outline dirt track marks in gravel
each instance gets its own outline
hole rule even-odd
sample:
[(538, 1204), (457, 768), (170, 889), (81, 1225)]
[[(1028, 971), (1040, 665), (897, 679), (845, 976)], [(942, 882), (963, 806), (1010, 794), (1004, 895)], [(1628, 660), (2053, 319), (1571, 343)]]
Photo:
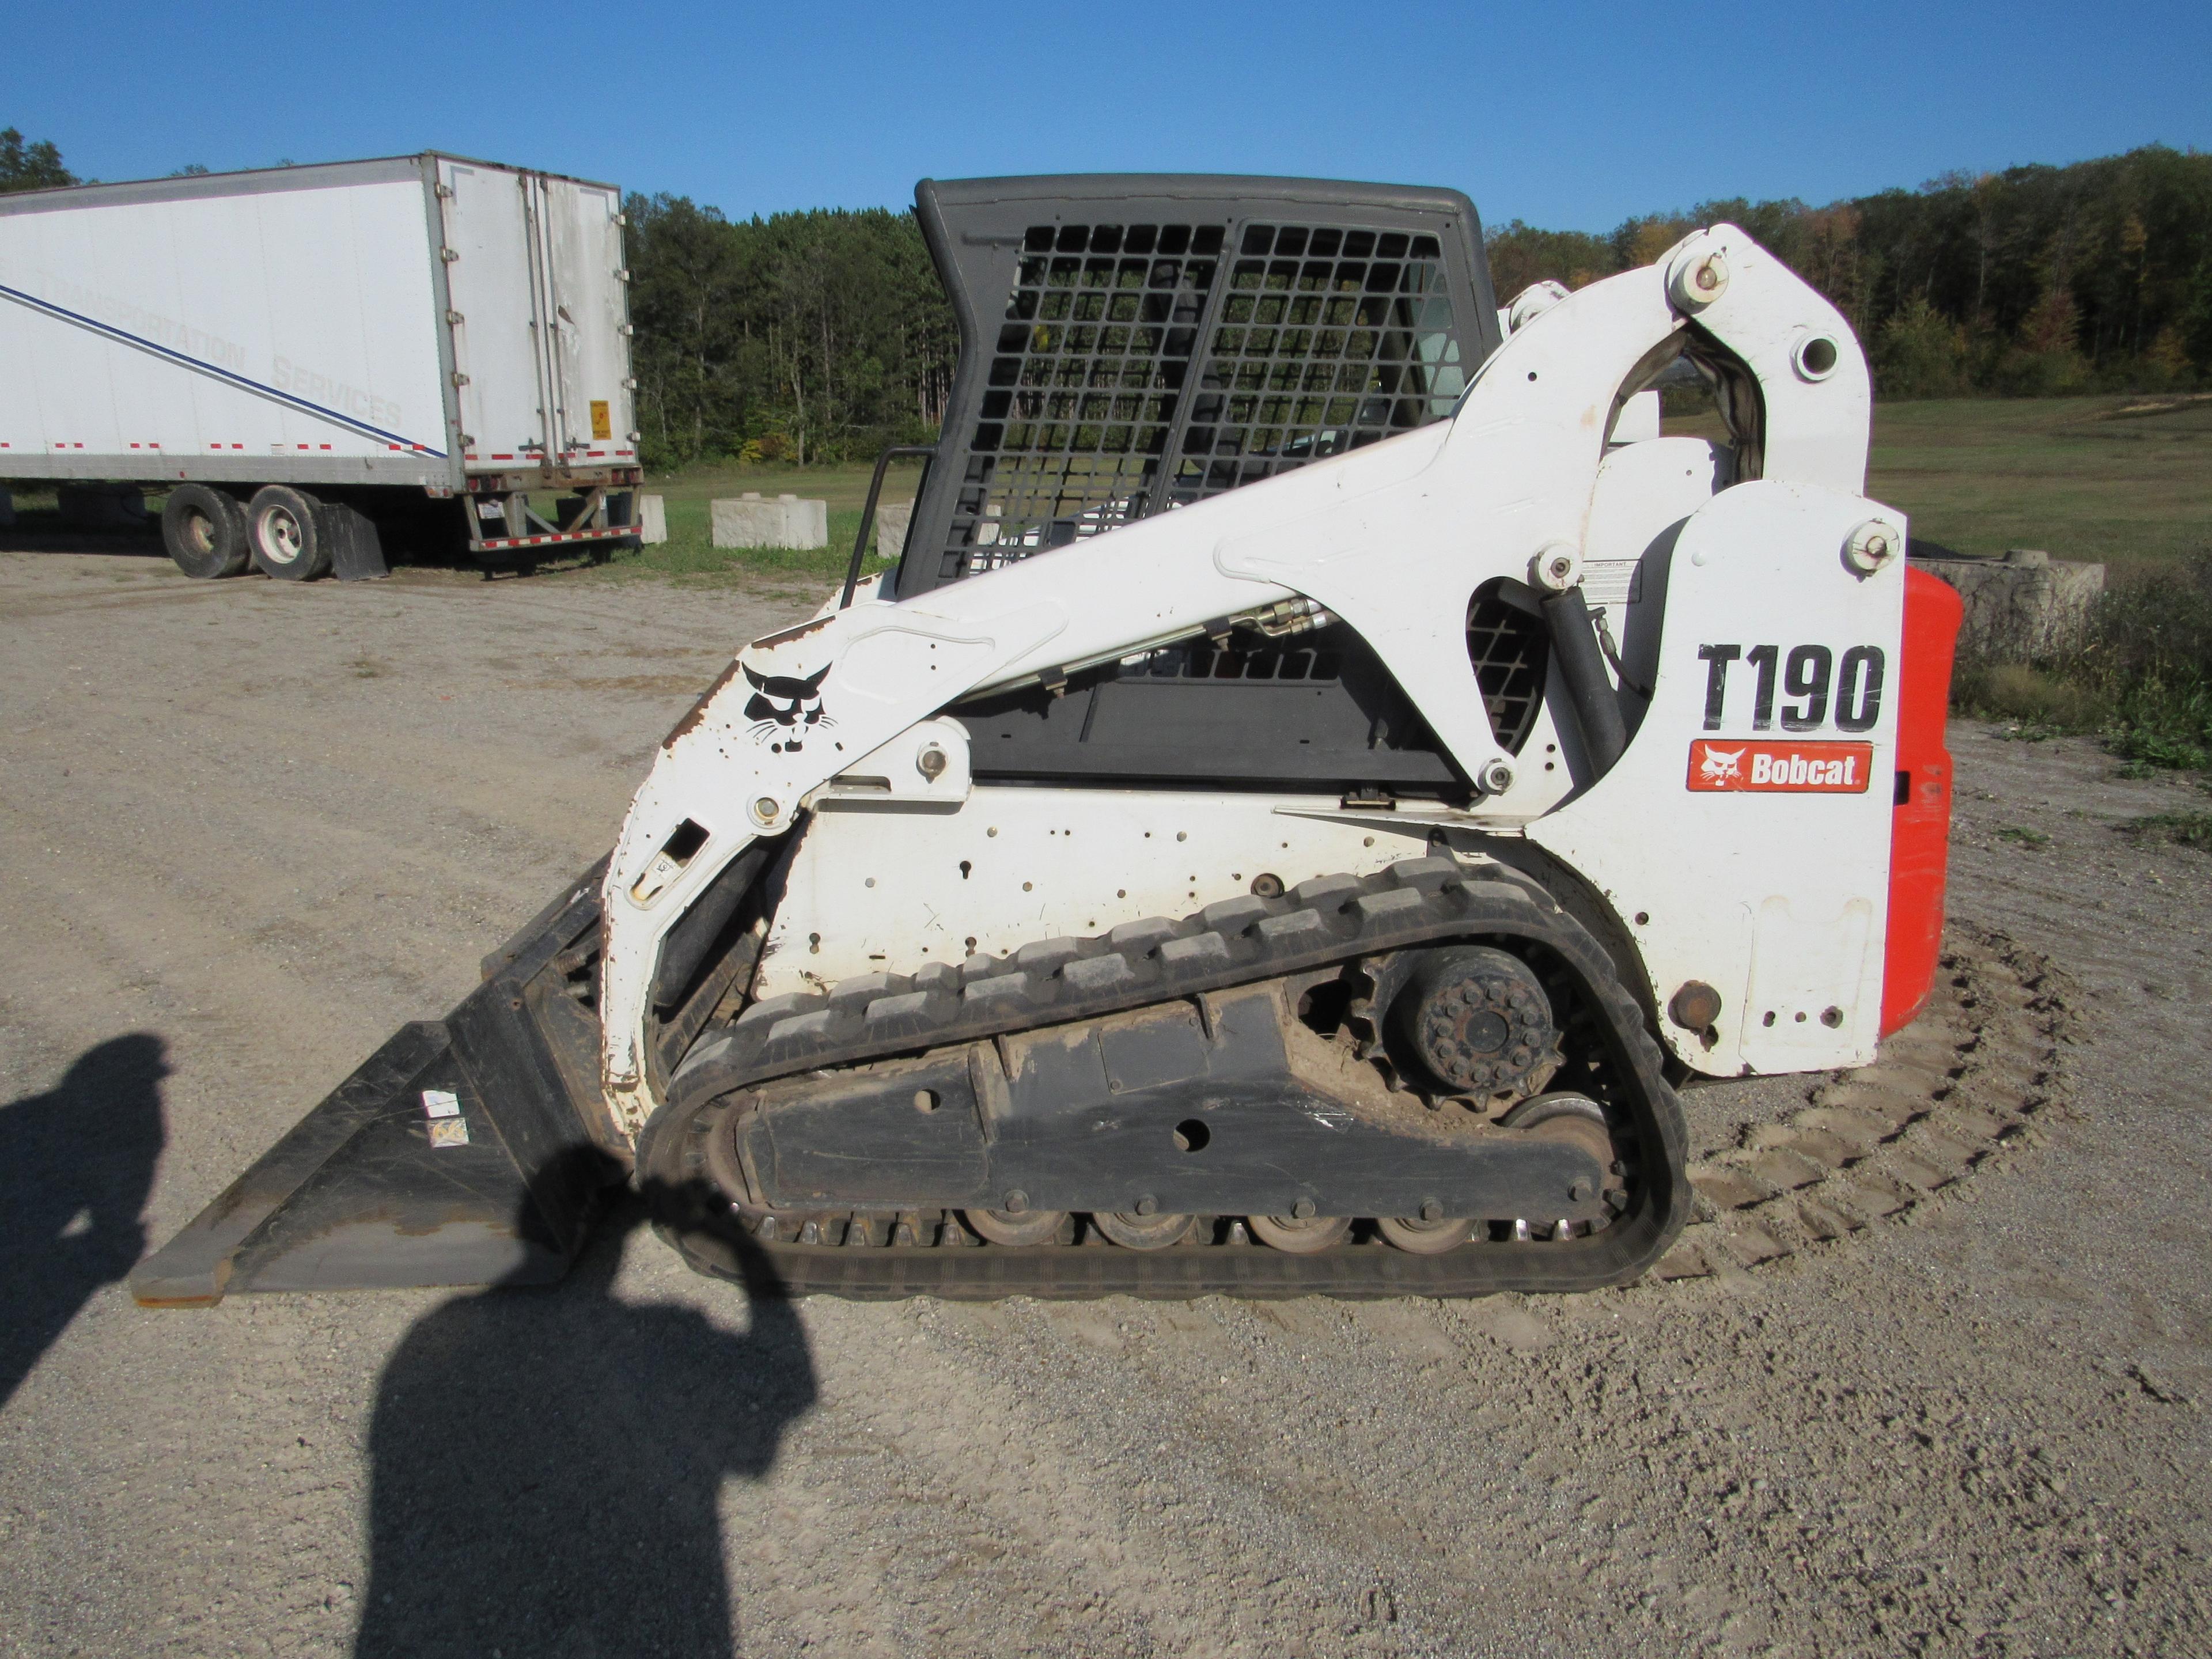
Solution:
[[(564, 1550), (574, 1594), (714, 1606), (744, 1653), (1314, 1656), (2099, 1654), (2212, 1652), (2212, 1145), (2203, 1124), (2212, 966), (2212, 858), (2115, 836), (2109, 820), (2203, 801), (2188, 780), (2127, 781), (2093, 744), (2010, 742), (1955, 724), (1960, 823), (1953, 847), (1953, 975), (1924, 1054), (1897, 1042), (1860, 1079), (1745, 1079), (1685, 1091), (1693, 1159), (1735, 1172), (1838, 1090), (1885, 1077), (1932, 1115), (1895, 1143), (1917, 1157), (1954, 1102), (2004, 1117), (2055, 1045), (2063, 1060), (2023, 1133), (1897, 1215), (1751, 1267), (1583, 1296), (1478, 1302), (799, 1304), (814, 1403), (784, 1425), (772, 1468), (723, 1484), (714, 1525), (688, 1537), (641, 1523), (608, 1551)], [(185, 1222), (402, 1020), (434, 1016), (477, 982), (477, 961), (605, 848), (652, 750), (734, 641), (793, 619), (762, 596), (574, 581), (190, 585), (156, 562), (0, 554), (0, 1101), (46, 1099), (79, 1058), (133, 1032), (160, 1039), (171, 1072), (149, 1105), (167, 1142), (143, 1224), (153, 1244)], [(0, 1411), (0, 1654), (350, 1654), (372, 1561), (376, 1412), (404, 1399), (386, 1372), (427, 1334), (463, 1329), (471, 1413), (433, 1400), (409, 1443), (503, 1449), (547, 1513), (601, 1530), (644, 1470), (793, 1399), (791, 1354), (724, 1367), (729, 1340), (754, 1335), (743, 1297), (640, 1234), (604, 1237), (569, 1284), (546, 1293), (241, 1298), (204, 1314), (148, 1314), (113, 1283), (93, 1294)], [(1780, 1194), (1744, 1218), (1784, 1243)], [(584, 1401), (592, 1426), (569, 1442), (547, 1430)], [(104, 607), (134, 587), (177, 602)], [(550, 1626), (532, 1652), (580, 1650)]]
[(1690, 1166), (1697, 1196), (1697, 1215), (1653, 1274), (1663, 1282), (1756, 1267), (1911, 1214), (2021, 1142), (2054, 1096), (2066, 1010), (2048, 963), (2002, 935), (1954, 925), (1929, 1008), (1915, 1023), (1883, 1042), (1875, 1064), (1815, 1082), (1805, 1107), (1783, 1121), (1746, 1124), (1735, 1149)]

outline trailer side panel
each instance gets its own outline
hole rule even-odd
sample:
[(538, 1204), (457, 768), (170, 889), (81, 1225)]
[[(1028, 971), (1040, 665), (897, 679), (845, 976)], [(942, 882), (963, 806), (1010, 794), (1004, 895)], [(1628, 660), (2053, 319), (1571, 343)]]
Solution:
[(234, 188), (164, 191), (159, 184), (60, 192), (15, 204), (0, 218), (0, 357), (10, 368), (0, 400), (0, 477), (222, 480), (452, 486), (458, 479), (445, 406), (429, 233), (419, 170), (378, 163), (358, 169), (298, 169), (298, 180), (246, 174)]

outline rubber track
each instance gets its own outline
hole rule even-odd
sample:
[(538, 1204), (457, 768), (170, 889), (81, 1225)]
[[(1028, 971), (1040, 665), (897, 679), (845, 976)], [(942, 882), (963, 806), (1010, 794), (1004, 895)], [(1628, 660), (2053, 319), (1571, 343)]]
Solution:
[[(638, 1169), (648, 1188), (660, 1194), (659, 1230), (699, 1271), (741, 1279), (743, 1253), (765, 1254), (790, 1291), (880, 1300), (927, 1294), (946, 1298), (1241, 1296), (1372, 1297), (1581, 1290), (1634, 1280), (1662, 1257), (1691, 1214), (1684, 1121), (1638, 1006), (1620, 984), (1606, 951), (1534, 882), (1500, 866), (1466, 866), (1441, 857), (1404, 861), (1371, 877), (1319, 877), (1273, 900), (1247, 896), (1218, 902), (1184, 920), (1133, 921), (1097, 938), (1039, 940), (1008, 956), (933, 966), (912, 977), (874, 975), (842, 983), (829, 995), (771, 998), (694, 1048), (640, 1140)], [(1629, 1208), (1604, 1231), (1575, 1239), (1514, 1243), (1477, 1241), (1443, 1255), (1420, 1257), (1370, 1241), (1302, 1257), (1248, 1243), (1192, 1243), (1148, 1252), (1100, 1245), (1024, 1249), (950, 1243), (823, 1246), (729, 1240), (738, 1224), (704, 1176), (703, 1129), (732, 1094), (771, 1078), (914, 1052), (1164, 1002), (1415, 945), (1465, 938), (1524, 939), (1547, 945), (1577, 981), (1600, 1032), (1613, 1091), (1640, 1147), (1640, 1176)]]
[(1915, 1024), (1885, 1041), (1873, 1066), (1826, 1078), (1810, 1091), (1808, 1105), (1784, 1121), (1751, 1127), (1735, 1149), (1691, 1166), (1698, 1215), (1654, 1272), (1659, 1280), (1693, 1279), (1765, 1267), (1889, 1221), (1905, 1219), (2032, 1134), (2033, 1122), (2054, 1096), (2065, 1012), (2045, 961), (2002, 938), (1956, 928), (1931, 1005)]

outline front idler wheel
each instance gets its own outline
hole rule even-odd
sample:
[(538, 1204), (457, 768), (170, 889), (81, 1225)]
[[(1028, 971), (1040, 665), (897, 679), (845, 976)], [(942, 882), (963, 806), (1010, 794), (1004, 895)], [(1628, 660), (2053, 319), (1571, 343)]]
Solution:
[(1245, 1218), (1252, 1235), (1275, 1249), (1295, 1255), (1317, 1254), (1340, 1244), (1347, 1237), (1352, 1224), (1350, 1218), (1310, 1217), (1312, 1218), (1251, 1216)]
[[(1603, 1108), (1589, 1097), (1565, 1091), (1523, 1101), (1500, 1119), (1501, 1127), (1535, 1138), (1574, 1146), (1586, 1152), (1605, 1172), (1599, 1189), (1609, 1209), (1616, 1213), (1627, 1207), (1628, 1195)], [(1551, 1237), (1571, 1237), (1576, 1224), (1545, 1218), (1531, 1218)]]

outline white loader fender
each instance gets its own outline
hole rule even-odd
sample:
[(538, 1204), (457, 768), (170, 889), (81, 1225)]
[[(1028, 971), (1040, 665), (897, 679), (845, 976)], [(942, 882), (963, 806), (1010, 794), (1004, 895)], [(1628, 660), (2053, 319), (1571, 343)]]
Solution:
[(650, 988), (662, 938), (708, 884), (755, 839), (789, 830), (808, 795), (1009, 660), (1036, 650), (1066, 626), (1066, 609), (1050, 601), (992, 611), (973, 621), (915, 605), (861, 605), (763, 639), (747, 648), (665, 740), (627, 817), (603, 888), (601, 997), (603, 1081), (617, 1117), (633, 1135), (653, 1109), (642, 1048)]
[[(1844, 557), (1855, 530), (1872, 518), (1893, 526), (1902, 546), (1905, 516), (1862, 497), (1813, 484), (1765, 480), (1724, 490), (1689, 517), (1671, 550), (1652, 702), (1626, 752), (1602, 780), (1525, 832), (1584, 878), (1614, 914), (1640, 957), (1663, 1039), (1685, 1064), (1711, 1075), (1857, 1066), (1873, 1059), (1881, 1008), (1905, 561), (1863, 575)], [(1678, 991), (1695, 982), (1718, 991), (1721, 1013), (1712, 1025), (1692, 1030), (1671, 1016)]]

